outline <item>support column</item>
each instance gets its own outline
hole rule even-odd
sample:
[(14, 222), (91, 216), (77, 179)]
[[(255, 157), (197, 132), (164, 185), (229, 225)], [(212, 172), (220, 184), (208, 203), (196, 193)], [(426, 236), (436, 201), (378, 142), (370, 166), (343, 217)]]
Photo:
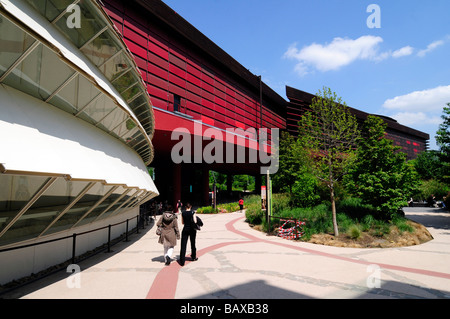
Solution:
[(182, 185), (181, 170), (181, 164), (173, 164), (172, 174), (173, 178), (172, 179), (173, 191), (173, 195), (171, 204), (173, 207), (175, 211), (176, 208), (176, 204), (179, 199), (181, 199), (181, 189)]
[(255, 193), (256, 195), (260, 195), (261, 193), (261, 175), (259, 174), (254, 176), (255, 178)]
[(232, 189), (233, 175), (229, 173), (228, 175), (227, 173), (227, 196), (231, 197), (232, 193)]
[(209, 169), (205, 168), (203, 168), (202, 171), (202, 186), (203, 200), (203, 204), (204, 206), (208, 206), (211, 204), (209, 198)]

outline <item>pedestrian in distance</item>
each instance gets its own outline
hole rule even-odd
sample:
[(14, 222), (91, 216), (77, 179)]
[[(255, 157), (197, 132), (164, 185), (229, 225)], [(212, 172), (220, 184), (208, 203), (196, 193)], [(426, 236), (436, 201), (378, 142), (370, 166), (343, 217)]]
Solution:
[(173, 210), (172, 206), (168, 205), (166, 211), (162, 215), (157, 223), (157, 232), (160, 231), (160, 236), (158, 242), (163, 245), (164, 249), (164, 253), (165, 265), (170, 265), (173, 252), (178, 240), (180, 239), (180, 234), (178, 226), (177, 217)]
[(244, 207), (244, 202), (243, 198), (240, 198), (239, 203), (238, 201), (239, 205), (241, 214)]
[(179, 199), (177, 203), (177, 213), (181, 214), (182, 209), (183, 205), (180, 199)]
[(182, 223), (184, 226), (182, 231), (181, 240), (181, 244), (179, 262), (180, 266), (184, 266), (185, 262), (186, 249), (187, 245), (188, 239), (190, 240), (191, 250), (191, 257), (193, 261), (198, 260), (196, 253), (196, 236), (197, 232), (196, 227), (197, 221), (196, 212), (192, 210), (192, 207), (190, 203), (186, 203), (185, 208), (182, 212), (181, 217), (182, 215)]

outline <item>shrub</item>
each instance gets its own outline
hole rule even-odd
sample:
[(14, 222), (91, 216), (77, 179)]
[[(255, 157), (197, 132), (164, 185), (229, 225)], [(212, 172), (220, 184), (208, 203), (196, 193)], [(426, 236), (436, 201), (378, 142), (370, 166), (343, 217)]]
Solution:
[(200, 214), (214, 214), (218, 213), (218, 210), (213, 208), (212, 206), (208, 206), (204, 207), (201, 207), (196, 210), (197, 213)]
[(264, 215), (264, 213), (261, 208), (262, 207), (257, 207), (253, 205), (253, 206), (247, 208), (246, 211), (246, 218), (249, 223), (254, 225), (258, 225), (262, 223)]
[(354, 224), (348, 228), (347, 233), (349, 237), (356, 240), (357, 239), (361, 236), (361, 229), (356, 225)]

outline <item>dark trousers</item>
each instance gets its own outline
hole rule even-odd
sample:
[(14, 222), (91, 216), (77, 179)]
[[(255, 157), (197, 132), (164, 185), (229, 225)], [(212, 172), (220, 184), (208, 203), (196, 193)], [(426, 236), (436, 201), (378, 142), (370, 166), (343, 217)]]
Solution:
[(180, 264), (184, 266), (185, 260), (186, 250), (188, 238), (190, 240), (191, 248), (191, 255), (192, 259), (196, 259), (196, 248), (195, 244), (196, 236), (197, 231), (192, 229), (186, 230), (188, 229), (183, 229), (181, 236), (180, 260)]

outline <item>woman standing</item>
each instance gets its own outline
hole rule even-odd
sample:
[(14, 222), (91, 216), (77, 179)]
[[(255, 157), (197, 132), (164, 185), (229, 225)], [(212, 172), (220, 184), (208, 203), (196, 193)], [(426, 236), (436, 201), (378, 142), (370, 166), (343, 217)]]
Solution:
[(177, 243), (177, 239), (180, 239), (180, 235), (178, 225), (177, 218), (172, 209), (172, 206), (169, 205), (158, 221), (157, 223), (157, 227), (161, 226), (161, 233), (158, 242), (164, 246), (164, 251), (165, 265), (170, 265), (174, 247)]
[(192, 207), (190, 203), (185, 204), (186, 209), (182, 211), (182, 223), (184, 226), (182, 231), (181, 242), (180, 255), (179, 264), (184, 267), (185, 262), (185, 258), (187, 242), (189, 237), (191, 247), (191, 257), (193, 261), (199, 260), (196, 256), (196, 245), (195, 243), (197, 230), (194, 227), (197, 222), (197, 217), (196, 219), (195, 211), (191, 211)]

